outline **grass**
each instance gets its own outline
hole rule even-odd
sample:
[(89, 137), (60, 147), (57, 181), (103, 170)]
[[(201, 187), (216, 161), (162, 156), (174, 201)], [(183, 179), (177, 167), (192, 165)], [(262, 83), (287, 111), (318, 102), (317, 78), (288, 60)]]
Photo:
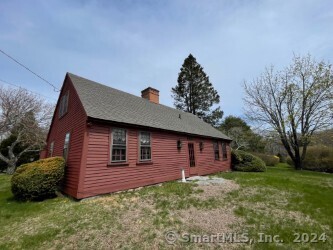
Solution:
[[(218, 176), (237, 181), (242, 188), (229, 194), (228, 201), (236, 205), (236, 213), (246, 219), (246, 223), (252, 226), (248, 228), (251, 235), (256, 235), (261, 229), (265, 234), (275, 235), (279, 235), (284, 239), (284, 243), (281, 247), (288, 245), (292, 248), (308, 248), (329, 249), (333, 248), (332, 240), (333, 220), (333, 175), (307, 171), (298, 171), (291, 169), (287, 164), (280, 164), (275, 167), (268, 167), (268, 172), (258, 173), (242, 173), (238, 172), (228, 173), (222, 173)], [(325, 242), (320, 241), (317, 243), (297, 244), (293, 242), (298, 233), (311, 235), (312, 232), (319, 235), (325, 233), (329, 239)], [(256, 249), (275, 249), (276, 245), (256, 244)]]
[[(108, 195), (77, 202), (65, 197), (60, 197), (40, 202), (19, 202), (13, 199), (10, 189), (10, 176), (0, 174), (0, 249), (71, 249), (75, 248), (86, 249), (96, 248), (100, 249), (119, 248), (162, 248), (175, 247), (180, 248), (219, 247), (226, 248), (279, 249), (333, 249), (333, 175), (306, 171), (296, 171), (283, 164), (274, 167), (268, 167), (268, 171), (261, 173), (247, 173), (239, 172), (221, 173), (216, 175), (229, 180), (223, 186), (199, 186), (195, 184), (186, 184), (175, 182), (169, 182), (159, 186), (146, 187), (136, 191)], [(208, 234), (239, 232), (246, 232), (250, 238), (259, 239), (258, 233), (269, 235), (278, 235), (284, 242), (261, 243), (257, 241), (250, 245), (246, 244), (218, 245), (214, 243), (195, 243), (176, 241), (174, 245), (168, 245), (165, 239), (165, 233), (170, 230), (180, 235), (184, 233), (197, 234)], [(298, 232), (306, 241), (306, 235), (316, 234), (319, 236), (325, 233), (327, 240), (315, 243), (293, 242)]]

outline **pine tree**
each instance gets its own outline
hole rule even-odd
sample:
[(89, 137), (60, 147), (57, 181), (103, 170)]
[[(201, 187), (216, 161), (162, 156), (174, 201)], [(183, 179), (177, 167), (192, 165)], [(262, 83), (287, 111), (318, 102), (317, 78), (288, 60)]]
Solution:
[(199, 63), (197, 63), (196, 58), (190, 54), (184, 61), (179, 73), (178, 78), (178, 83), (172, 90), (172, 96), (174, 99), (174, 104), (177, 109), (197, 115), (200, 118), (214, 126), (218, 126), (221, 120), (223, 115), (223, 111), (218, 107), (212, 110), (213, 104), (219, 104), (220, 98), (217, 92), (212, 85), (208, 77)]

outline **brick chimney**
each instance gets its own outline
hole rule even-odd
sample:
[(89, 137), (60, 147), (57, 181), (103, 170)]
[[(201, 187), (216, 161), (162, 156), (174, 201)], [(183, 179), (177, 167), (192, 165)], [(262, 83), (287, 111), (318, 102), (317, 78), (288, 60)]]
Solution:
[(154, 103), (159, 104), (159, 91), (153, 88), (149, 87), (141, 91), (141, 95), (143, 99), (144, 98)]

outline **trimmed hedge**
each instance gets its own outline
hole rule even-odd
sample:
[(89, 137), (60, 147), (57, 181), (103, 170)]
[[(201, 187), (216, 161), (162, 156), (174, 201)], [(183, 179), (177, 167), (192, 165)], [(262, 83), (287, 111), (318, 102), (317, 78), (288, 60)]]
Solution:
[(265, 162), (266, 166), (273, 166), (277, 165), (280, 161), (280, 158), (277, 156), (273, 155), (269, 155), (261, 153), (256, 153), (257, 152), (253, 153), (250, 153), (258, 157)]
[(233, 170), (247, 172), (262, 172), (266, 171), (266, 167), (265, 162), (256, 156), (247, 152), (239, 150), (232, 150), (231, 155), (232, 162), (232, 166)]
[(47, 198), (51, 198), (56, 196), (55, 192), (59, 189), (60, 184), (61, 184), (64, 177), (65, 165), (65, 160), (61, 157), (53, 157), (40, 160), (30, 163), (22, 165), (18, 167), (11, 180), (11, 188), (15, 198), (21, 200), (42, 200)]

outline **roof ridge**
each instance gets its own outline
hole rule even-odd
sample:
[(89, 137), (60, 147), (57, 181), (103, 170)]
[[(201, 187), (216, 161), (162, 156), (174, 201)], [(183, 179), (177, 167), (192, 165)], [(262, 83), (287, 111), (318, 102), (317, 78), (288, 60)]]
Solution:
[(74, 74), (70, 72), (67, 72), (68, 75), (72, 75), (72, 76), (80, 78), (84, 80), (92, 82), (92, 83), (100, 85), (100, 86), (105, 87), (112, 89), (116, 91), (118, 91), (131, 96), (137, 98), (147, 101), (147, 103), (151, 104), (152, 105), (159, 105), (172, 110), (177, 111), (178, 111), (187, 115), (191, 115), (201, 120), (203, 120), (202, 119), (195, 115), (189, 112), (188, 112), (171, 107), (164, 104), (158, 103), (154, 103), (146, 99), (141, 97), (134, 94), (129, 93), (122, 90), (117, 89), (113, 87), (100, 83), (93, 80), (91, 80), (87, 78)]

